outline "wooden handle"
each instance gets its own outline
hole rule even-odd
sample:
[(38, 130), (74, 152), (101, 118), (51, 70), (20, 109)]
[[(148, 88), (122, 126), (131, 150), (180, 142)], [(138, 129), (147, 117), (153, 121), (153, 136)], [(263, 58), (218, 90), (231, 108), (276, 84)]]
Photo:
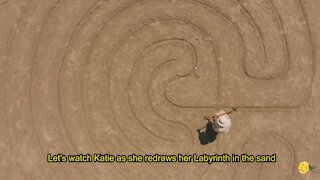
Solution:
[(213, 118), (217, 118), (226, 114), (229, 114), (237, 110), (236, 109), (235, 107), (234, 109), (228, 112), (226, 112), (222, 114), (215, 116), (214, 114)]

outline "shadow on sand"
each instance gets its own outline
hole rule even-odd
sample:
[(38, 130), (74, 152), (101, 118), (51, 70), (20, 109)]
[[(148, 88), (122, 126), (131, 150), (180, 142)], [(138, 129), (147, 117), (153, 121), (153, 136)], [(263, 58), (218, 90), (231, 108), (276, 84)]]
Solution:
[(214, 142), (218, 133), (215, 132), (212, 127), (212, 123), (208, 122), (206, 125), (206, 127), (205, 132), (200, 132), (200, 129), (197, 130), (197, 131), (199, 135), (199, 139), (201, 144), (204, 145), (208, 144), (209, 143)]

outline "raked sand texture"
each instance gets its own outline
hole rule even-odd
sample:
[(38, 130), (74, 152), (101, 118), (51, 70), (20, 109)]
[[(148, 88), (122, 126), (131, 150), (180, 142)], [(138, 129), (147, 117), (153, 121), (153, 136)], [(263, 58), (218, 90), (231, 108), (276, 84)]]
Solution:
[[(5, 180), (68, 179), (87, 180), (92, 179), (129, 180), (206, 180), (320, 180), (319, 170), (304, 175), (300, 175), (297, 169), (299, 162), (305, 160), (320, 168), (320, 75), (319, 71), (320, 53), (320, 1), (315, 0), (32, 0), (0, 0), (0, 164), (0, 178)], [(47, 163), (47, 153), (56, 154), (104, 153), (119, 154), (186, 154), (219, 153), (277, 154), (277, 162), (272, 164), (246, 163), (157, 163), (88, 163), (84, 164), (58, 163)], [(231, 114), (232, 128), (228, 134), (221, 136), (213, 143), (203, 146), (198, 141), (197, 129), (206, 123), (201, 117), (238, 106), (238, 112)]]

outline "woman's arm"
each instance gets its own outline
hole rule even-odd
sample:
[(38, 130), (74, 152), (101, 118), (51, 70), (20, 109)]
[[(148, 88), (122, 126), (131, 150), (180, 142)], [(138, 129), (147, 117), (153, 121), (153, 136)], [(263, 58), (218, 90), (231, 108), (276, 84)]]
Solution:
[(214, 124), (217, 118), (216, 117), (216, 116), (211, 117), (209, 116), (204, 116), (204, 119), (207, 120), (213, 124)]

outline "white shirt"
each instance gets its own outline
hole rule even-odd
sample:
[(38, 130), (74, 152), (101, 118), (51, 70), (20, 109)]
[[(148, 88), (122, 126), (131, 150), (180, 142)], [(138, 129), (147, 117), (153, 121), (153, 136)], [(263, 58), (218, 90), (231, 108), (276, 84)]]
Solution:
[[(220, 134), (224, 134), (229, 132), (231, 127), (231, 120), (227, 114), (220, 116), (212, 126), (213, 130), (218, 133)], [(215, 114), (216, 116), (224, 113), (226, 112), (221, 110)]]

